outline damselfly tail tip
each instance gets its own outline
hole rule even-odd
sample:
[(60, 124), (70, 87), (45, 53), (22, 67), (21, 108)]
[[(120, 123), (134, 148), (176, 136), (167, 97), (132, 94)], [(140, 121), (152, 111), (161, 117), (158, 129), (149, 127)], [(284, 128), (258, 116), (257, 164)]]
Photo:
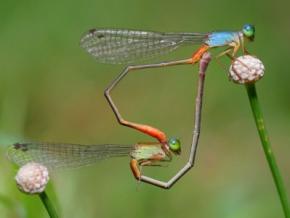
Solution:
[(12, 145), (12, 146), (14, 149), (19, 150), (19, 149), (23, 151), (26, 151), (27, 149), (27, 147), (28, 143), (21, 143), (17, 142)]
[(87, 33), (94, 34), (96, 30), (96, 28), (93, 28), (87, 31), (89, 32)]
[[(85, 48), (87, 47), (87, 40), (96, 34), (97, 30), (96, 28), (93, 28), (89, 30), (82, 35), (80, 42), (80, 47)], [(100, 38), (104, 37), (104, 35), (97, 35), (98, 38)]]

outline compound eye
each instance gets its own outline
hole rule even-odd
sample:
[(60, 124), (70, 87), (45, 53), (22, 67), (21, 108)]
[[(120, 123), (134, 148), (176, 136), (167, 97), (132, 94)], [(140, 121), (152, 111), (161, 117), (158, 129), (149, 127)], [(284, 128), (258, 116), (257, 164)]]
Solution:
[(245, 24), (242, 31), (244, 35), (248, 38), (253, 39), (255, 35), (255, 28), (254, 26), (250, 24), (246, 24), (246, 26)]
[(170, 138), (168, 142), (168, 147), (169, 145), (170, 150), (176, 153), (180, 153), (181, 149), (181, 143), (179, 139), (175, 138)]

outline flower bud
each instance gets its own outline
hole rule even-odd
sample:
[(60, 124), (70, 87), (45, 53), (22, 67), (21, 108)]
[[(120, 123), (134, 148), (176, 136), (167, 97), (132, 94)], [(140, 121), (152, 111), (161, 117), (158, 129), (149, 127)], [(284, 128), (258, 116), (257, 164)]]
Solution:
[(31, 162), (24, 165), (19, 169), (17, 174), (15, 178), (18, 188), (23, 192), (29, 194), (37, 194), (43, 192), (49, 180), (49, 175), (48, 171), (46, 167), (38, 163)]
[(229, 70), (229, 79), (235, 82), (235, 83), (244, 84), (254, 83), (263, 77), (265, 68), (261, 60), (257, 58), (250, 55), (244, 55), (235, 59), (232, 63)]

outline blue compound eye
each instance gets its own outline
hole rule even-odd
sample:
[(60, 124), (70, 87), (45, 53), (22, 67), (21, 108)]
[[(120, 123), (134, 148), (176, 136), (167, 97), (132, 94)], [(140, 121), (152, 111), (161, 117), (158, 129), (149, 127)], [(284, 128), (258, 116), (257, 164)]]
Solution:
[(181, 151), (181, 143), (179, 139), (175, 138), (170, 138), (168, 142), (168, 145), (171, 151), (175, 153), (180, 153)]
[(249, 24), (245, 24), (242, 30), (242, 31), (245, 37), (249, 38), (249, 39), (253, 40), (255, 36), (255, 29), (254, 25)]

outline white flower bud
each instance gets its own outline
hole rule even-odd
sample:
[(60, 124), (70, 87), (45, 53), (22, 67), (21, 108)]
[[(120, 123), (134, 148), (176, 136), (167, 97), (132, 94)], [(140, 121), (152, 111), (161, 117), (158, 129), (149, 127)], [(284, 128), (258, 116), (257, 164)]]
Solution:
[(257, 58), (250, 55), (246, 55), (238, 57), (234, 60), (230, 67), (229, 72), (229, 78), (236, 83), (243, 84), (253, 83), (257, 81), (263, 77), (265, 68), (261, 60)]
[(49, 180), (49, 175), (48, 171), (46, 167), (38, 163), (31, 162), (24, 165), (19, 169), (15, 179), (18, 187), (22, 192), (30, 194), (37, 194), (43, 192)]

